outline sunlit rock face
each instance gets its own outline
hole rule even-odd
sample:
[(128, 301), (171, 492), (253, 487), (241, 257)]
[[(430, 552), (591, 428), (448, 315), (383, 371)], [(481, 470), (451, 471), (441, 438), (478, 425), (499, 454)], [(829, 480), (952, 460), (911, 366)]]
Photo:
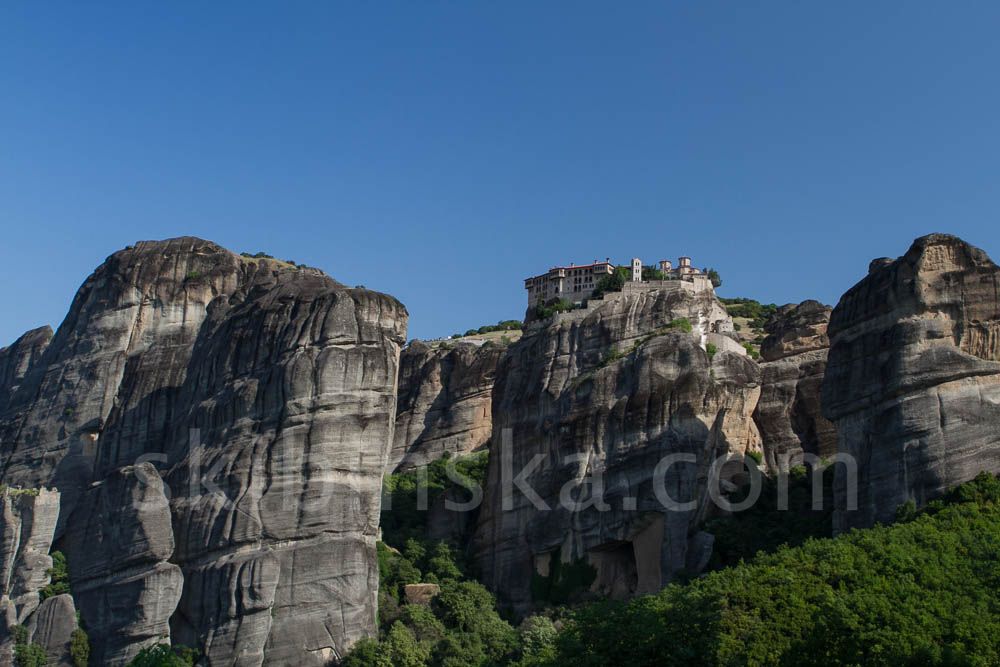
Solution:
[(761, 434), (767, 468), (772, 471), (786, 471), (790, 466), (800, 464), (805, 453), (824, 460), (837, 452), (836, 429), (822, 414), (820, 403), (820, 390), (825, 372), (829, 347), (827, 332), (831, 308), (815, 301), (806, 301), (799, 304), (782, 306), (765, 328), (768, 334), (761, 346), (762, 390), (754, 416)]
[(53, 333), (50, 327), (46, 326), (27, 332), (10, 346), (0, 349), (0, 414), (5, 409), (9, 401), (35, 362), (39, 359), (51, 340)]
[(76, 600), (102, 664), (123, 664), (145, 646), (169, 639), (201, 649), (208, 664), (320, 665), (343, 654), (356, 639), (373, 633), (377, 576), (375, 553), (380, 479), (390, 451), (394, 423), (398, 356), (405, 337), (407, 311), (393, 298), (362, 289), (348, 289), (317, 270), (267, 258), (244, 258), (209, 242), (190, 237), (138, 244), (113, 255), (83, 283), (60, 330), (27, 361), (24, 353), (0, 355), (7, 400), (0, 407), (0, 450), (4, 483), (25, 487), (56, 486), (64, 497), (54, 540), (68, 555)]
[(434, 347), (415, 340), (403, 350), (400, 362), (399, 393), (394, 444), (390, 461), (390, 470), (408, 470), (438, 459), (446, 454), (461, 455), (483, 448), (489, 441), (492, 430), (492, 392), (497, 366), (505, 348), (497, 345), (478, 345), (466, 343)]
[(917, 239), (905, 255), (896, 260), (873, 261), (868, 275), (844, 295), (832, 313), (829, 329), (831, 345), (822, 393), (823, 414), (837, 425), (840, 453), (851, 456), (857, 465), (857, 510), (848, 510), (854, 500), (848, 470), (838, 465), (836, 530), (891, 520), (898, 506), (911, 499), (920, 505), (983, 470), (1000, 471), (1000, 270), (984, 252), (951, 235), (935, 234)]
[[(760, 436), (751, 416), (760, 392), (760, 368), (743, 353), (717, 347), (713, 357), (706, 352), (705, 339), (732, 328), (728, 315), (711, 292), (695, 293), (668, 289), (609, 295), (586, 308), (532, 324), (501, 360), (494, 390), (493, 425), (487, 486), (474, 547), (484, 580), (507, 606), (524, 613), (536, 602), (537, 590), (558, 571), (586, 563), (591, 572), (588, 590), (618, 598), (659, 589), (680, 570), (700, 570), (711, 551), (711, 537), (696, 528), (709, 510), (706, 499), (708, 468), (715, 456), (760, 450)], [(688, 454), (693, 462), (669, 465), (659, 485), (670, 501), (694, 501), (694, 506), (668, 510), (656, 493), (657, 465), (669, 454)], [(602, 477), (604, 510), (593, 501), (591, 477)], [(530, 489), (530, 494), (503, 482), (515, 475)]]

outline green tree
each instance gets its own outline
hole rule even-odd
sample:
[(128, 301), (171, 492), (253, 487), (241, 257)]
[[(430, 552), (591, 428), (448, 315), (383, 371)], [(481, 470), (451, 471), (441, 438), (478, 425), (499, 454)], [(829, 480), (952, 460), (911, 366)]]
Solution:
[(70, 654), (75, 667), (87, 667), (89, 663), (90, 647), (89, 638), (86, 632), (82, 628), (78, 628), (71, 633), (70, 648)]
[(795, 548), (783, 548), (746, 563), (707, 574), (686, 585), (671, 585), (659, 593), (625, 603), (603, 602), (580, 609), (557, 639), (557, 656), (550, 664), (584, 667), (611, 664), (682, 666), (687, 665), (878, 665), (1000, 665), (1000, 561), (1000, 480), (984, 474), (952, 492), (946, 500), (933, 502), (909, 522), (850, 532), (832, 539), (810, 540)]
[(14, 648), (15, 665), (18, 667), (45, 667), (48, 661), (44, 647), (35, 643), (17, 643)]
[(384, 648), (393, 667), (423, 667), (430, 657), (430, 650), (419, 642), (409, 628), (401, 622), (397, 621), (390, 629), (383, 643)]
[(519, 667), (531, 667), (545, 665), (554, 660), (556, 656), (556, 640), (558, 633), (554, 624), (548, 617), (535, 615), (526, 618), (521, 624), (518, 630), (520, 643), (521, 657), (515, 664)]
[(58, 551), (51, 552), (52, 566), (46, 571), (50, 578), (50, 583), (40, 590), (40, 599), (44, 600), (50, 597), (61, 594), (70, 593), (69, 578), (67, 562), (64, 552)]
[(656, 267), (650, 266), (644, 266), (642, 269), (642, 281), (659, 281), (668, 279), (668, 275)]
[(192, 649), (182, 646), (171, 646), (164, 643), (142, 649), (132, 661), (128, 663), (128, 667), (191, 667), (195, 664), (196, 654)]
[(594, 291), (591, 298), (599, 298), (606, 293), (621, 291), (631, 275), (631, 269), (628, 267), (616, 267), (612, 274), (604, 276), (598, 280)]
[(455, 558), (451, 548), (446, 542), (441, 541), (434, 546), (434, 550), (427, 561), (427, 571), (434, 574), (439, 581), (454, 580), (461, 579), (462, 573), (455, 561)]
[(387, 648), (374, 639), (365, 638), (358, 641), (340, 663), (340, 667), (394, 667)]
[(718, 288), (722, 286), (722, 280), (718, 271), (713, 268), (709, 268), (707, 273), (708, 277), (712, 284), (714, 288)]
[(434, 603), (439, 617), (447, 627), (453, 628), (460, 633), (467, 633), (475, 636), (482, 642), (484, 653), (489, 660), (498, 661), (513, 650), (516, 645), (516, 633), (510, 625), (500, 617), (495, 608), (495, 600), (488, 590), (477, 582), (469, 581), (456, 582), (450, 581), (444, 583), (440, 594), (435, 598)]

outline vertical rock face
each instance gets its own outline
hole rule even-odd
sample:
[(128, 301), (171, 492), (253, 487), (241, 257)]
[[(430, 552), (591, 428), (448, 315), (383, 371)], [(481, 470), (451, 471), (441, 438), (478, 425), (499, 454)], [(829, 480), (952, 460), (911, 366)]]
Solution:
[(44, 649), (51, 665), (59, 665), (59, 667), (74, 667), (70, 649), (73, 632), (78, 629), (75, 604), (70, 594), (61, 594), (46, 599), (32, 616), (27, 626), (29, 641), (39, 645)]
[(1000, 269), (980, 250), (955, 237), (937, 234), (917, 239), (905, 255), (894, 261), (873, 261), (869, 275), (847, 292), (832, 313), (829, 331), (831, 346), (822, 392), (823, 414), (837, 425), (840, 452), (852, 456), (857, 463), (857, 511), (848, 511), (852, 497), (847, 470), (839, 465), (835, 487), (837, 502), (834, 528), (840, 530), (892, 519), (898, 506), (911, 499), (921, 505), (949, 487), (972, 478), (981, 470), (1000, 472), (1000, 314)]
[(754, 418), (760, 430), (767, 467), (771, 470), (785, 470), (799, 461), (801, 454), (805, 453), (824, 458), (837, 453), (836, 427), (821, 415), (820, 390), (824, 375), (829, 347), (827, 332), (831, 308), (815, 301), (806, 301), (800, 304), (783, 306), (765, 327), (768, 334), (761, 346), (762, 390)]
[(49, 554), (60, 508), (59, 492), (45, 489), (33, 490), (4, 488), (0, 493), (0, 664), (12, 664), (14, 645), (13, 626), (26, 626), (28, 641), (41, 645), (50, 659), (50, 664), (69, 664), (69, 637), (78, 626), (72, 599), (67, 595), (56, 595), (43, 600), (41, 593), (51, 580), (49, 573), (54, 561)]
[(27, 332), (10, 346), (0, 350), (0, 413), (4, 410), (11, 396), (15, 392), (32, 366), (41, 356), (51, 340), (53, 331), (47, 326)]
[[(719, 350), (711, 359), (701, 344), (711, 330), (724, 330), (731, 324), (711, 292), (698, 295), (666, 289), (606, 296), (605, 302), (534, 324), (501, 360), (494, 392), (494, 423), (487, 486), (474, 548), (486, 582), (512, 607), (523, 612), (532, 605), (532, 581), (545, 581), (562, 564), (586, 561), (595, 571), (591, 589), (618, 597), (658, 589), (680, 569), (698, 566), (706, 544), (696, 529), (707, 508), (704, 501), (708, 468), (715, 455), (759, 450), (760, 440), (751, 416), (759, 394), (760, 373), (757, 365), (743, 354)], [(592, 491), (591, 476), (602, 477), (607, 511), (588, 501)], [(678, 462), (658, 472), (657, 465), (669, 454), (687, 454), (690, 462)], [(679, 503), (694, 500), (694, 507), (666, 507), (671, 498)], [(675, 321), (681, 317), (696, 325), (692, 333)], [(517, 476), (528, 493), (509, 484)], [(720, 313), (716, 322), (704, 316), (709, 312)]]
[(98, 664), (123, 664), (132, 659), (141, 646), (170, 640), (169, 619), (177, 605), (181, 592), (182, 578), (179, 566), (166, 562), (175, 553), (170, 512), (162, 481), (155, 467), (149, 462), (117, 469), (85, 493), (72, 517), (65, 540), (68, 561), (72, 564), (72, 591), (96, 639), (92, 659)]
[(9, 611), (5, 614), (8, 619), (13, 618), (15, 624), (22, 624), (39, 605), (39, 592), (50, 580), (47, 570), (52, 567), (52, 559), (49, 554), (60, 506), (59, 493), (43, 489), (36, 493), (16, 490), (4, 490), (0, 495), (0, 572), (0, 597), (5, 607), (13, 610), (13, 617)]
[(505, 348), (491, 345), (479, 346), (462, 342), (454, 347), (432, 347), (417, 340), (403, 350), (400, 361), (399, 392), (394, 444), (389, 469), (407, 470), (440, 458), (444, 453), (463, 454), (481, 448), (489, 441), (492, 429), (491, 399), (496, 369)]
[(405, 337), (406, 310), (390, 296), (345, 288), (318, 271), (270, 259), (247, 259), (201, 239), (184, 238), (142, 243), (111, 256), (81, 287), (66, 319), (40, 357), (29, 363), (0, 413), (0, 459), (5, 483), (28, 487), (55, 485), (64, 496), (55, 540), (67, 552), (77, 602), (103, 664), (122, 664), (143, 646), (169, 637), (202, 649), (209, 664), (321, 664), (373, 630), (377, 571), (374, 551), (380, 480), (392, 441), (398, 354)]
[[(394, 424), (399, 350), (405, 339), (406, 312), (395, 299), (363, 290), (344, 290), (323, 275), (301, 278), (291, 275), (264, 289), (251, 291), (248, 299), (215, 309), (195, 350), (183, 394), (192, 394), (192, 407), (171, 445), (171, 458), (183, 455), (170, 474), (177, 550), (173, 559), (184, 568), (184, 594), (172, 624), (180, 641), (203, 647), (211, 664), (323, 665), (344, 653), (353, 642), (374, 632), (378, 572), (375, 551), (382, 475), (388, 460)], [(190, 491), (196, 481), (207, 491)]]

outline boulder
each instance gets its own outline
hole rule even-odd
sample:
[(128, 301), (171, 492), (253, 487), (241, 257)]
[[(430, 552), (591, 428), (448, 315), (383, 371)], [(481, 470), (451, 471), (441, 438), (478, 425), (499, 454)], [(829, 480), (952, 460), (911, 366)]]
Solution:
[(404, 594), (407, 604), (412, 604), (429, 605), (433, 599), (440, 593), (440, 586), (436, 584), (428, 584), (407, 584), (404, 588)]

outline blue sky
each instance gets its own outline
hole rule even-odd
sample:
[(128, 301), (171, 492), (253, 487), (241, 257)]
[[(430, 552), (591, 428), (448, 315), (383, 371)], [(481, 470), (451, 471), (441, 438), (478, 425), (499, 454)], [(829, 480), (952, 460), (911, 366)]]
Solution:
[(262, 251), (322, 268), (340, 281), (390, 292), (408, 305), (412, 337), (444, 335), (523, 314), (523, 278), (558, 264), (637, 255), (649, 262), (685, 254), (722, 272), (722, 294), (785, 303), (814, 297), (831, 303), (863, 275), (872, 257), (902, 254), (914, 237), (937, 230), (958, 234), (1000, 259), (1000, 85), (999, 2), (875, 2), (180, 2), (109, 3), (5, 2), (0, 8), (0, 346), (32, 327), (60, 322), (78, 285), (108, 254), (137, 240), (197, 234), (238, 251)]

